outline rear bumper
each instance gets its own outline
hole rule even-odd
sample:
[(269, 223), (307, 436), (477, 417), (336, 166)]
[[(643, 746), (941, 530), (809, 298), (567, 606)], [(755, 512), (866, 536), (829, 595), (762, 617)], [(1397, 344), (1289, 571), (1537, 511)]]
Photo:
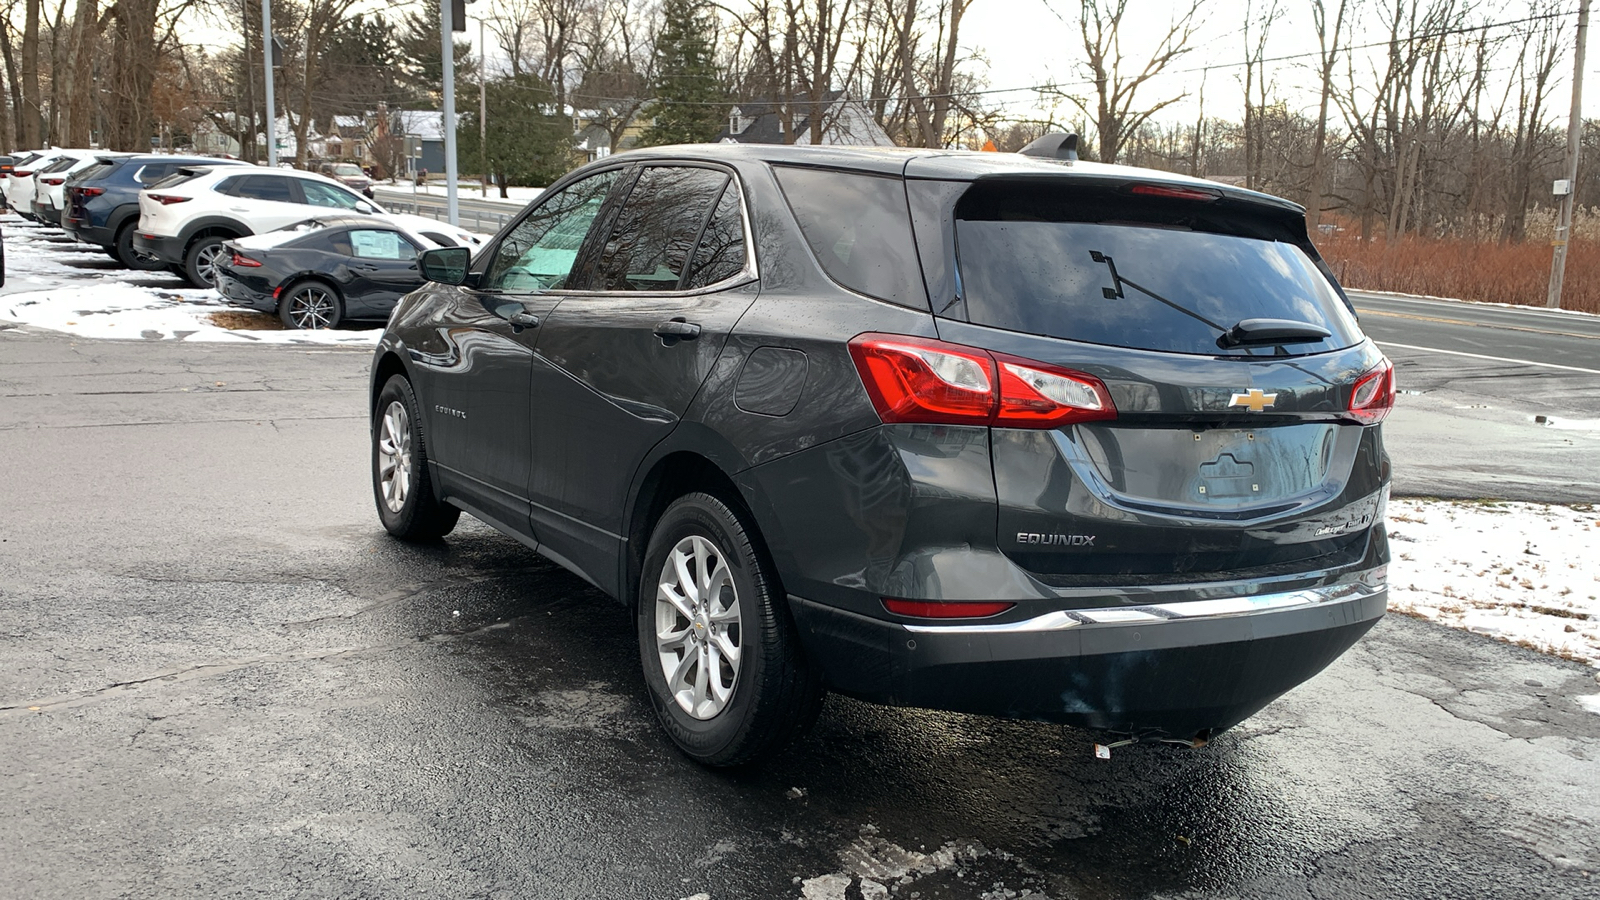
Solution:
[(156, 235), (136, 230), (132, 239), (132, 244), (135, 249), (169, 264), (183, 264), (185, 245), (181, 237)]
[(791, 596), (790, 604), (804, 644), (832, 689), (875, 702), (1046, 721), (1142, 736), (1182, 740), (1207, 739), (1249, 717), (1277, 697), (1321, 671), (1369, 630), (1386, 611), (1387, 587), (1357, 581), (1302, 590), (1135, 607), (1050, 612), (1031, 619), (991, 625), (972, 619), (958, 624), (908, 623), (880, 620)]
[(271, 289), (260, 283), (254, 284), (250, 282), (262, 282), (262, 279), (242, 279), (232, 272), (219, 266), (217, 270), (216, 288), (220, 294), (230, 305), (258, 310), (271, 313), (276, 311), (278, 302)]
[(61, 220), (62, 228), (71, 236), (79, 241), (109, 247), (115, 245), (115, 236), (108, 228), (91, 225), (87, 219), (79, 219), (70, 217), (64, 213)]

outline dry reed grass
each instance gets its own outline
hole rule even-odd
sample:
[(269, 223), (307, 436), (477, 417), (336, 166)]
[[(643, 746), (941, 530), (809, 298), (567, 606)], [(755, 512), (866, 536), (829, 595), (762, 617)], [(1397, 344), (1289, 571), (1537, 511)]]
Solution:
[[(1529, 221), (1529, 239), (1522, 243), (1502, 243), (1491, 238), (1405, 236), (1395, 241), (1382, 238), (1362, 242), (1353, 223), (1341, 222), (1342, 230), (1318, 238), (1317, 245), (1341, 283), (1350, 288), (1446, 297), (1470, 301), (1545, 306), (1552, 254), (1549, 238), (1553, 230), (1553, 217), (1534, 212)], [(1562, 300), (1562, 308), (1600, 314), (1600, 215), (1591, 209), (1575, 217), (1574, 234), (1566, 264)]]

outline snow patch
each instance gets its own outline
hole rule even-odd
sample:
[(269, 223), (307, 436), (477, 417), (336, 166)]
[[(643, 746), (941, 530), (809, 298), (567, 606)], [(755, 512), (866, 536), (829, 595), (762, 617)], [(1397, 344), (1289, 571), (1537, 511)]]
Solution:
[(1590, 664), (1600, 666), (1600, 555), (1593, 551), (1600, 538), (1600, 509), (1519, 503), (1483, 503), (1402, 499), (1389, 503), (1388, 522), (1393, 558), (1389, 571), (1390, 603), (1394, 610)]
[(898, 892), (920, 878), (957, 867), (988, 855), (989, 851), (980, 843), (972, 841), (950, 841), (931, 853), (913, 851), (879, 837), (875, 826), (867, 825), (862, 828), (859, 837), (839, 852), (841, 867), (839, 871), (804, 879), (801, 883), (801, 900), (843, 900), (853, 884), (865, 899), (887, 897), (891, 891)]
[(1576, 699), (1579, 705), (1585, 709), (1600, 716), (1600, 694), (1596, 695), (1588, 695), (1577, 697)]

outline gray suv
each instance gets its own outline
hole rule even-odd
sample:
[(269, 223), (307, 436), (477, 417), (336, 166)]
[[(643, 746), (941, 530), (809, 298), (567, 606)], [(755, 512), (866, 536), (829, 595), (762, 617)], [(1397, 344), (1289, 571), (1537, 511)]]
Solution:
[(1020, 154), (746, 146), (665, 147), (612, 156), (562, 178), (470, 261), (466, 249), (428, 250), (419, 261), (431, 284), (401, 300), (376, 351), (371, 381), (373, 487), (382, 524), (401, 539), (439, 539), (465, 510), (571, 570), (635, 611), (643, 673), (666, 733), (688, 755), (711, 766), (745, 763), (781, 748), (811, 725), (826, 690), (879, 702), (1072, 724), (1128, 737), (1202, 744), (1324, 668), (1380, 619), (1386, 604), (1388, 462), (1380, 424), (1394, 402), (1393, 374), (1307, 236), (1302, 209), (1279, 198), (1164, 173), (1078, 162), (1059, 136)]

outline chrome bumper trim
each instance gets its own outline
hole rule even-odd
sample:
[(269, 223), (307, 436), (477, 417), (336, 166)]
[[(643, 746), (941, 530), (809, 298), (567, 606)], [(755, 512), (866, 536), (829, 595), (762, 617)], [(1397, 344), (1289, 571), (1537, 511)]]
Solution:
[(1253, 615), (1338, 602), (1361, 600), (1386, 592), (1387, 585), (1376, 586), (1360, 583), (1346, 584), (1279, 593), (1137, 606), (1055, 611), (1022, 621), (990, 624), (904, 625), (908, 632), (932, 634), (987, 634), (1034, 633), (1060, 631), (1083, 626), (1152, 624), (1173, 621)]

